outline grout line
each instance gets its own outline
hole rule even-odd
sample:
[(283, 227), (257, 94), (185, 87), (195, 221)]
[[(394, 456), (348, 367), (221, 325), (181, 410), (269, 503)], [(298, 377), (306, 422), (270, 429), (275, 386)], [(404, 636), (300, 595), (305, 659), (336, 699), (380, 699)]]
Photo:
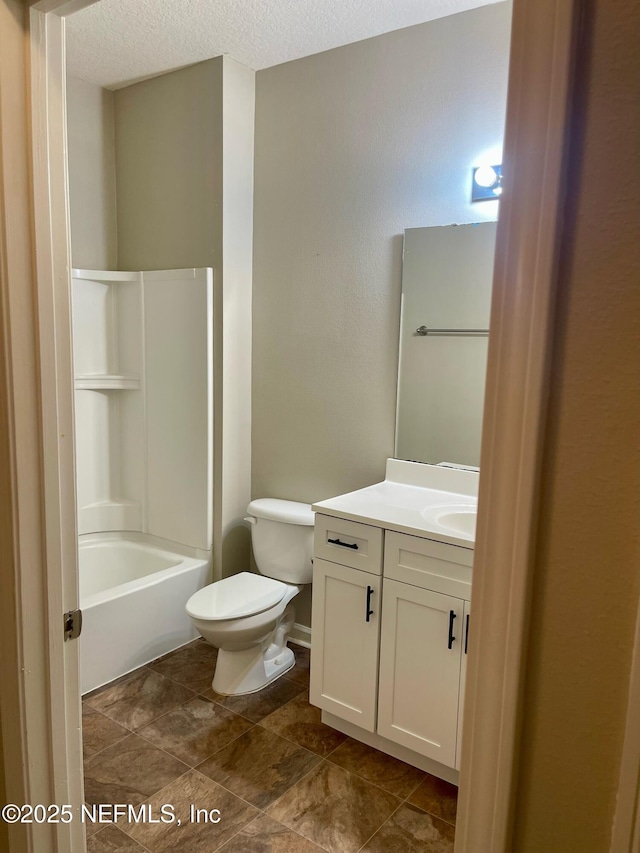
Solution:
[(105, 750), (110, 748), (110, 747), (122, 742), (125, 738), (129, 737), (133, 733), (127, 729), (125, 734), (115, 740), (111, 743), (104, 747), (83, 758), (83, 765), (93, 760), (97, 756), (104, 752)]
[[(132, 841), (139, 846), (144, 853), (153, 853), (148, 848), (139, 841), (135, 839), (117, 824), (112, 823), (111, 826), (115, 827), (120, 830), (125, 837)], [(94, 835), (98, 835), (101, 830), (97, 833)], [(89, 839), (86, 840), (89, 841)]]
[[(435, 818), (455, 828), (456, 824), (439, 815), (430, 812), (426, 809), (409, 802), (409, 797), (411, 797), (424, 780), (423, 778), (413, 790), (404, 798), (403, 802), (413, 808), (415, 808), (433, 818)], [(425, 770), (426, 776), (434, 776), (426, 771)]]
[(283, 734), (280, 732), (262, 725), (262, 723), (269, 717), (265, 717), (263, 720), (256, 724), (258, 726), (265, 731), (275, 735), (290, 743), (298, 748), (306, 751), (322, 760), (327, 759), (329, 755), (333, 754), (337, 746), (326, 755), (321, 754)]
[[(243, 797), (232, 791), (220, 782), (208, 776), (200, 771), (196, 768), (191, 768), (200, 776), (208, 782), (213, 783), (244, 803), (253, 809), (258, 811), (258, 813), (264, 813), (262, 809), (248, 801)], [(250, 822), (259, 816), (257, 815)]]
[[(140, 846), (146, 853), (153, 853), (147, 847), (127, 833), (125, 829), (116, 821), (110, 821), (110, 822), (103, 824), (100, 829), (88, 836), (85, 831), (87, 846), (87, 850), (91, 839), (91, 838), (95, 837), (108, 828), (113, 827), (121, 832), (129, 839)], [(146, 799), (143, 803), (135, 805), (141, 805), (146, 802)]]
[[(412, 795), (423, 780), (421, 779), (405, 798), (388, 790), (378, 783), (362, 775), (355, 770), (350, 770), (339, 764), (330, 760), (330, 758), (335, 752), (346, 741), (343, 741), (326, 757), (330, 764), (354, 776), (379, 790), (400, 800), (401, 804), (406, 802), (407, 798)], [(412, 764), (407, 766), (413, 767)], [(426, 771), (419, 771), (424, 773)], [(375, 749), (375, 747), (370, 748)], [(386, 755), (386, 753), (381, 754)], [(388, 756), (392, 758), (393, 756)], [(395, 759), (399, 761), (400, 759)], [(414, 768), (418, 770), (419, 768)], [(419, 810), (424, 811), (424, 809)]]
[[(196, 769), (209, 760), (234, 743), (254, 728), (256, 724), (252, 724), (250, 727), (240, 734), (230, 740), (224, 745), (208, 755), (192, 767)], [(204, 776), (215, 782), (216, 780), (206, 776), (206, 774), (200, 773)]]
[[(192, 768), (199, 772), (203, 777), (213, 782), (221, 787), (225, 790), (262, 812), (266, 814), (266, 810), (254, 805), (226, 786), (223, 782), (208, 776), (198, 769), (212, 757), (213, 757), (219, 753), (216, 752), (198, 764), (196, 768)], [(310, 767), (308, 771), (295, 782), (275, 800), (266, 807), (268, 809), (303, 779), (308, 775), (322, 763), (323, 759), (319, 756), (309, 750), (304, 750), (314, 757), (321, 759), (311, 767)], [(257, 724), (254, 724), (254, 729)], [(247, 734), (248, 731), (242, 734)], [(299, 747), (299, 748), (303, 749), (305, 748)], [(238, 736), (242, 737), (243, 735)], [(238, 740), (239, 738), (234, 739)]]
[(456, 824), (445, 818), (440, 815), (435, 814), (421, 807), (409, 802), (407, 797), (402, 804), (409, 806), (414, 809), (430, 817), (447, 824), (455, 829), (456, 828)]
[(391, 819), (402, 806), (405, 803), (400, 802), (388, 817), (382, 823), (365, 841), (358, 849), (358, 853), (369, 843), (372, 839)]
[[(314, 841), (308, 838), (298, 831), (287, 826), (280, 821), (276, 821), (299, 837), (310, 843), (314, 844), (316, 846), (327, 853), (331, 853), (330, 849), (321, 844), (317, 841)], [(275, 820), (275, 817), (270, 819)]]
[[(189, 764), (185, 761), (172, 753), (163, 747), (158, 745), (142, 734), (136, 731), (136, 733), (139, 737), (147, 743), (165, 754), (174, 760), (178, 761), (184, 765), (189, 769), (195, 769), (195, 766)], [(181, 778), (180, 776), (175, 778)]]
[(263, 814), (260, 811), (258, 814), (241, 827), (228, 838), (224, 843), (222, 847), (216, 849), (216, 853), (224, 853), (225, 848), (227, 848), (231, 841), (239, 835), (242, 831), (256, 820)]
[[(329, 849), (315, 842), (312, 841), (282, 822), (272, 817), (263, 809), (261, 809), (227, 788), (221, 783), (203, 774), (196, 770), (206, 781), (212, 782), (253, 809), (257, 810), (257, 814), (241, 827), (224, 843), (223, 847), (218, 848), (219, 853), (224, 853), (224, 850), (234, 837), (240, 834), (249, 826), (263, 816), (277, 823), (298, 837), (304, 840), (314, 844), (320, 849), (330, 853)], [(267, 808), (274, 804), (272, 803)]]
[[(188, 767), (185, 773), (183, 773), (170, 782), (163, 786), (140, 803), (137, 806), (143, 805), (150, 802), (152, 798), (157, 796), (160, 792), (188, 774), (193, 768)], [(118, 827), (125, 835), (125, 836), (141, 846), (146, 853), (153, 853), (148, 848), (132, 835), (116, 823), (117, 824), (110, 824)]]
[[(407, 802), (409, 797), (413, 795), (418, 788), (422, 784), (426, 777), (425, 775), (410, 791), (406, 796), (403, 801)], [(426, 770), (421, 772), (426, 773)], [(414, 804), (409, 804), (412, 805)]]
[[(301, 783), (309, 776), (320, 768), (324, 761), (321, 757), (320, 761), (313, 765), (313, 766), (285, 791), (268, 805), (264, 811), (267, 816), (272, 817), (266, 809), (270, 809), (292, 790)], [(282, 823), (290, 829), (289, 825)]]
[(137, 728), (133, 728), (111, 717), (102, 710), (89, 706), (92, 710), (100, 714), (125, 729), (130, 733), (137, 734), (142, 729), (181, 707), (194, 698), (200, 696), (195, 691), (169, 679), (154, 671), (154, 673), (179, 686), (190, 691), (191, 695), (168, 710), (164, 711), (157, 716), (152, 718)]
[(184, 706), (195, 698), (207, 698), (200, 694), (194, 694), (178, 704), (145, 723), (137, 729), (133, 730), (133, 733), (140, 734), (141, 731), (151, 725), (156, 723), (170, 714), (174, 713), (179, 709), (184, 707)]

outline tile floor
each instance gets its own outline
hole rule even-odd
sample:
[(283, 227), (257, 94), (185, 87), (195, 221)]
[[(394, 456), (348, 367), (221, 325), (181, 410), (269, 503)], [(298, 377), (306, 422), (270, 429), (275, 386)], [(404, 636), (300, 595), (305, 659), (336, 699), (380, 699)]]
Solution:
[[(147, 804), (157, 818), (162, 804), (171, 803), (182, 824), (141, 823), (87, 826), (88, 853), (294, 853), (452, 853), (458, 792), (455, 787), (362, 744), (320, 723), (320, 711), (308, 703), (309, 651), (293, 644), (297, 664), (287, 675), (259, 693), (241, 697), (226, 697), (214, 693), (210, 686), (217, 650), (200, 639), (85, 697), (83, 707), (86, 800), (88, 804), (109, 803)], [(199, 809), (219, 809), (222, 818), (218, 824), (189, 822), (189, 806), (193, 803)]]

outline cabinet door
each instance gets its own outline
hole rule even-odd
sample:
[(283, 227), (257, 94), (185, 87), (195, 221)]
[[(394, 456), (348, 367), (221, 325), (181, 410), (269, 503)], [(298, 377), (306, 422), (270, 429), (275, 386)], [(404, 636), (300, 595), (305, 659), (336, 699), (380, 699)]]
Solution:
[(461, 658), (459, 698), (458, 727), (455, 768), (460, 769), (461, 758), (462, 730), (467, 664), (467, 655), (469, 647), (469, 633), (471, 605), (469, 601), (464, 601), (464, 607), (462, 640), (463, 644)]
[(314, 562), (312, 623), (313, 639), (311, 661), (310, 696), (311, 703), (370, 732), (375, 730), (381, 577), (316, 558)]
[(463, 631), (463, 600), (395, 581), (384, 579), (378, 715), (378, 734), (450, 767), (455, 766), (460, 669)]

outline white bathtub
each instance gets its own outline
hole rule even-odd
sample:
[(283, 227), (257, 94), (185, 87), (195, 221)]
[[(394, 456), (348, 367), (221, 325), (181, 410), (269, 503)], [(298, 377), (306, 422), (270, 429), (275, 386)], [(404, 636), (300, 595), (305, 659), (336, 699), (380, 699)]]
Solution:
[(198, 637), (184, 609), (189, 597), (209, 581), (209, 561), (180, 554), (147, 542), (143, 538), (116, 534), (91, 535), (80, 537), (79, 552), (79, 587), (83, 624), (80, 640), (80, 665), (81, 693), (86, 693)]

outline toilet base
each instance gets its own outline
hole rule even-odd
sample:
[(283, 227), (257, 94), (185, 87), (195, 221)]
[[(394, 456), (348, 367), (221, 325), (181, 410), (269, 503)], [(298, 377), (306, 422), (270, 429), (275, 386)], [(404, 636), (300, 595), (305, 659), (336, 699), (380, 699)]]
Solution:
[(277, 655), (266, 659), (265, 652), (261, 646), (238, 651), (219, 650), (212, 686), (214, 692), (223, 695), (241, 695), (257, 692), (293, 668), (296, 660), (293, 651), (285, 645)]

